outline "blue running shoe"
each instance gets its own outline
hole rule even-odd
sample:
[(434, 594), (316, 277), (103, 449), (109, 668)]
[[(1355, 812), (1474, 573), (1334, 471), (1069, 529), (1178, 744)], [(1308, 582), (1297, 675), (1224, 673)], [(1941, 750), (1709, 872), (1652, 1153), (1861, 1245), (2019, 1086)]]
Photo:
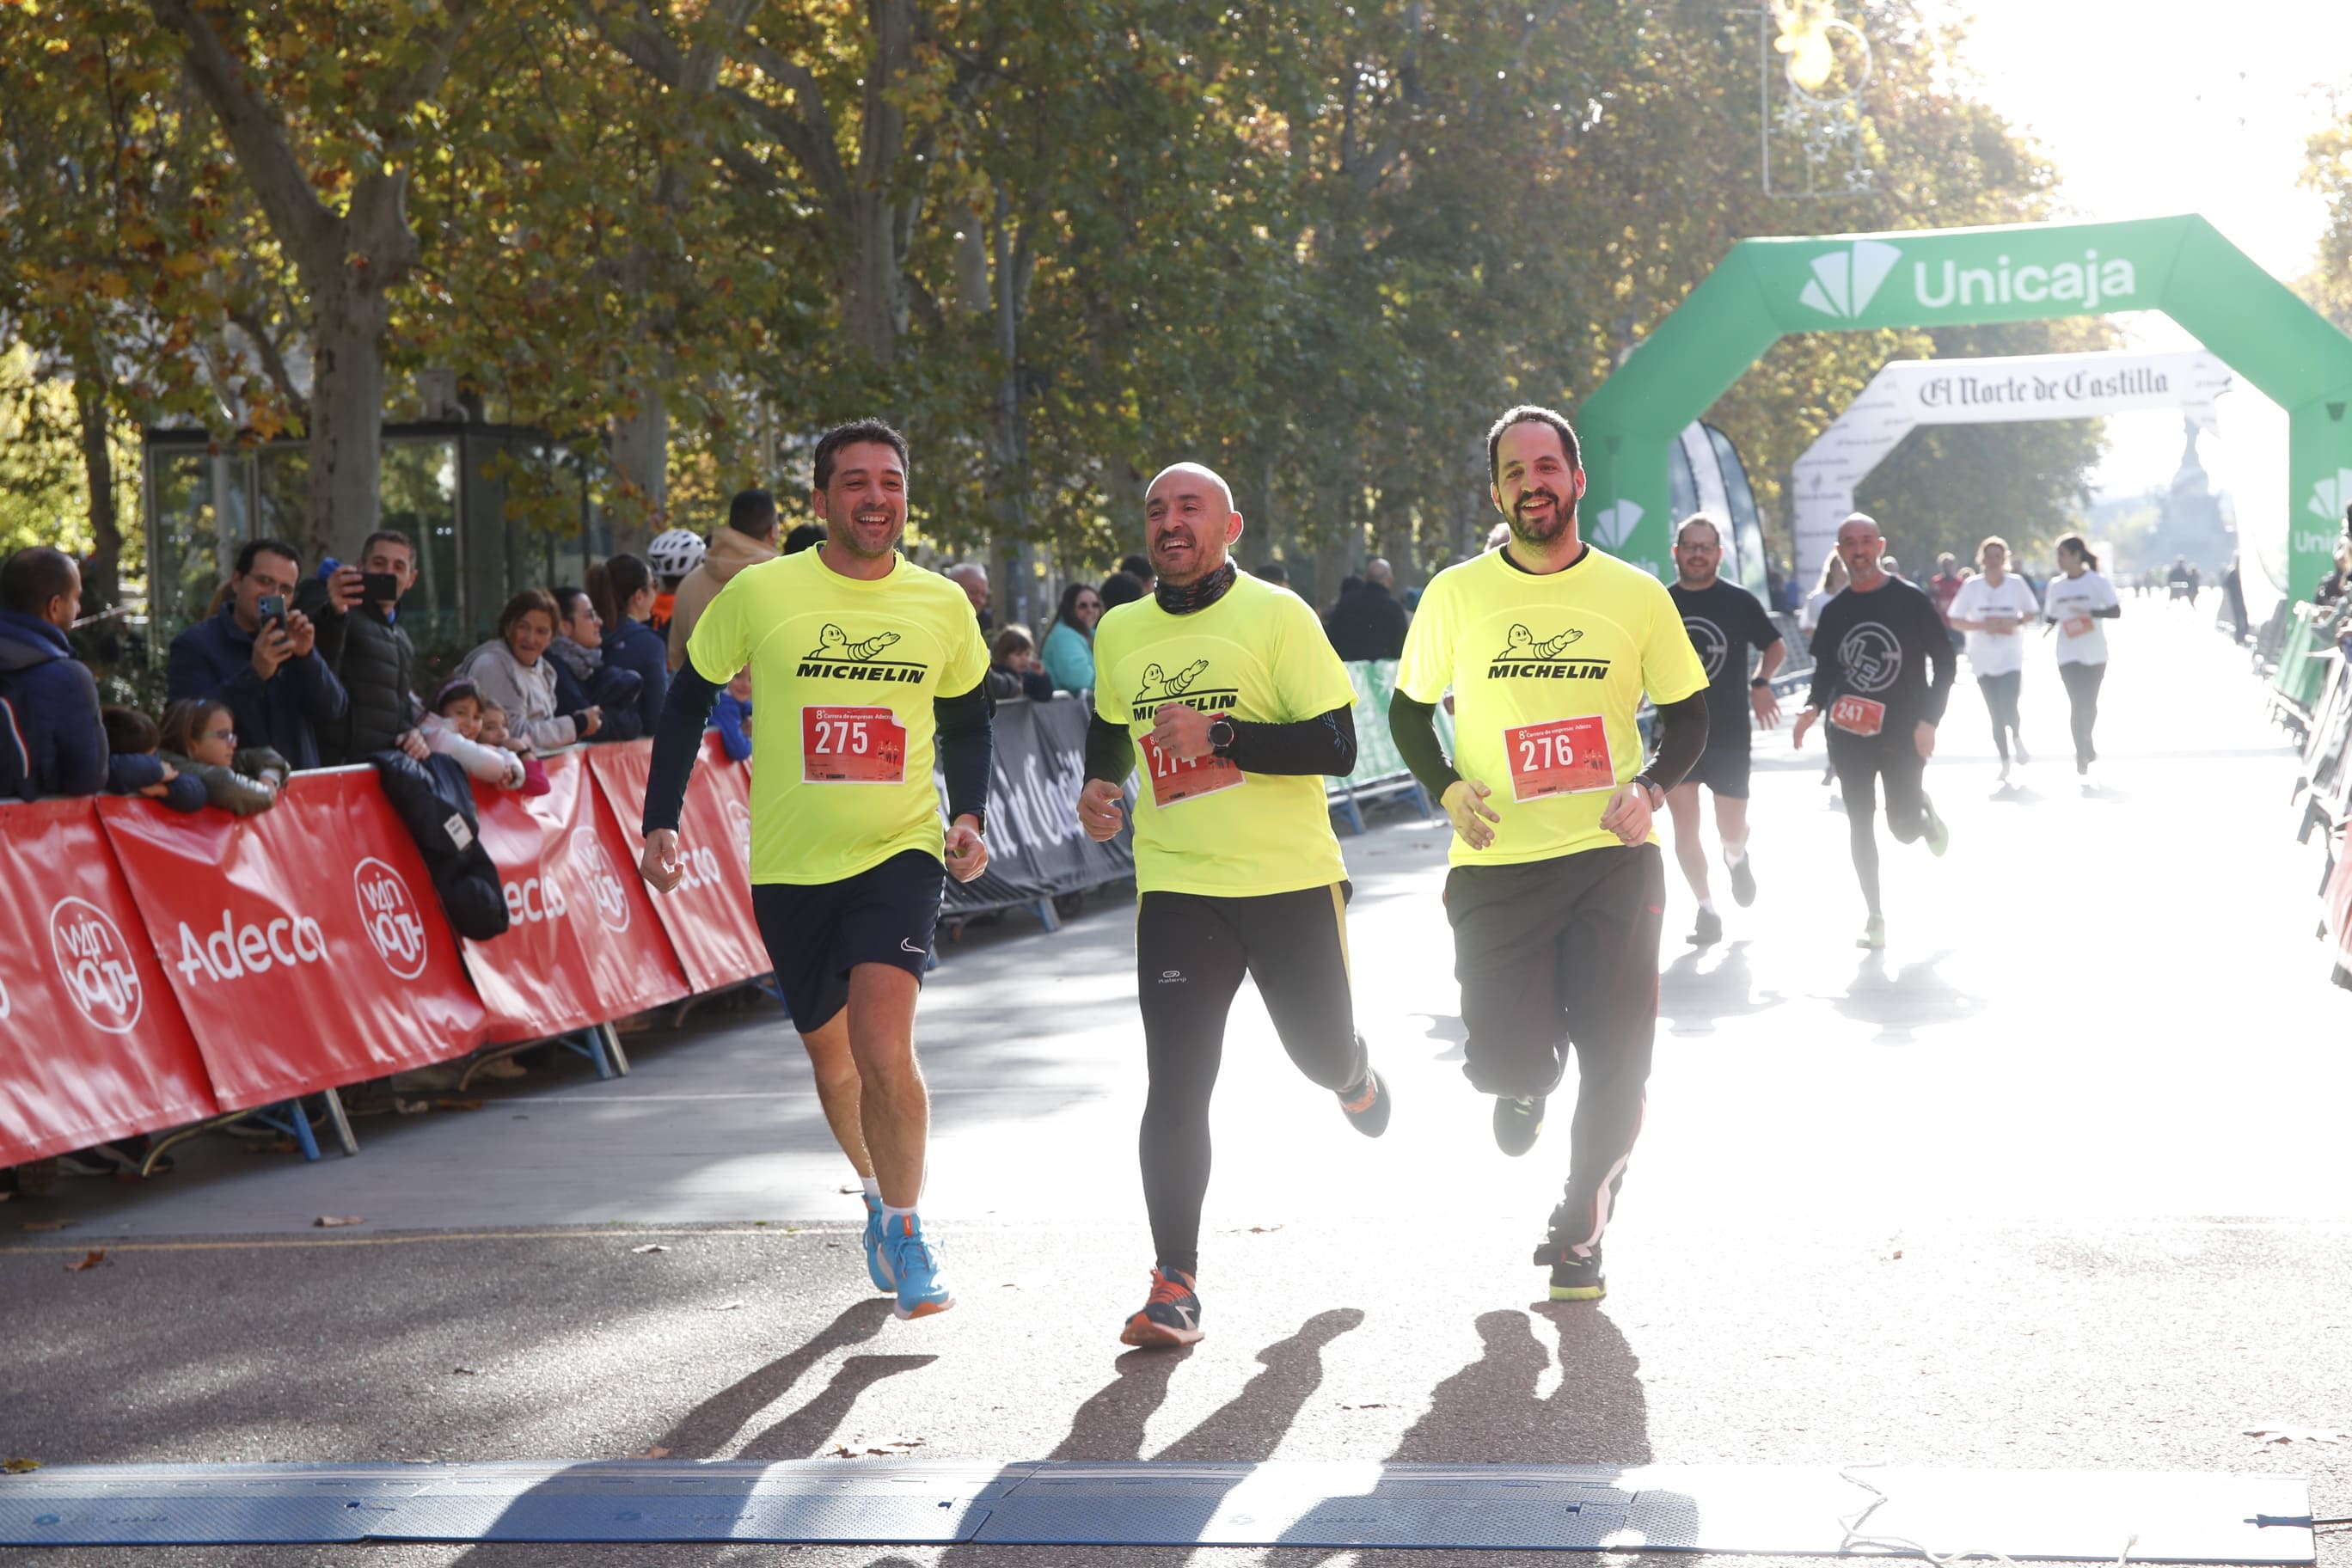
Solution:
[(882, 1206), (878, 1196), (869, 1193), (863, 1195), (866, 1216), (864, 1238), (866, 1256), (871, 1281), (877, 1293), (895, 1294), (896, 1283), (890, 1272), (883, 1242)]
[(886, 1265), (894, 1279), (897, 1301), (893, 1315), (903, 1321), (936, 1314), (952, 1308), (955, 1300), (944, 1278), (943, 1268), (937, 1249), (924, 1238), (918, 1215), (908, 1215), (892, 1222), (896, 1227), (886, 1232), (882, 1245)]
[(1146, 1305), (1129, 1318), (1120, 1337), (1123, 1343), (1143, 1348), (1188, 1346), (1202, 1338), (1202, 1310), (1193, 1278), (1181, 1271), (1153, 1268), (1152, 1287)]

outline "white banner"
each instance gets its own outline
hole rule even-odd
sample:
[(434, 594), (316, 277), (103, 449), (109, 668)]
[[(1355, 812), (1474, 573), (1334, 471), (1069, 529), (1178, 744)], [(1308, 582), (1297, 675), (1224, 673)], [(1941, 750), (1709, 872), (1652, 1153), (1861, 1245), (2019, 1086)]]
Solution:
[(2209, 353), (2064, 354), (1889, 363), (1792, 468), (1791, 497), (1794, 566), (1800, 580), (1811, 580), (1833, 545), (1838, 526), (1853, 510), (1855, 488), (1911, 430), (1918, 426), (2084, 418), (2137, 410), (2179, 408), (2209, 431), (2215, 426), (2214, 400), (2233, 384), (2229, 368)]

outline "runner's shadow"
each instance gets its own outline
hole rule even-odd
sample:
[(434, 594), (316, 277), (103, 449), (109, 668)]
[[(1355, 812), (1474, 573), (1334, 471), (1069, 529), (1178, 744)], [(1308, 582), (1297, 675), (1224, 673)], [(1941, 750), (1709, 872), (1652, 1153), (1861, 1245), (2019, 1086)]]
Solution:
[(845, 1360), (827, 1386), (800, 1408), (745, 1445), (738, 1457), (745, 1460), (770, 1461), (817, 1457), (863, 1393), (887, 1377), (925, 1367), (940, 1359), (934, 1354), (913, 1355), (857, 1355)]
[(1991, 804), (2012, 805), (2031, 805), (2040, 804), (2046, 798), (2029, 785), (2010, 784), (1999, 786), (1988, 798)]
[(871, 1340), (891, 1318), (892, 1299), (878, 1296), (852, 1304), (809, 1342), (702, 1402), (674, 1425), (659, 1445), (679, 1458), (713, 1458), (759, 1415), (788, 1392), (810, 1369), (836, 1351)]
[(1836, 1011), (1852, 1019), (1878, 1026), (1875, 1043), (1890, 1045), (1913, 1044), (1920, 1029), (1965, 1021), (1984, 1010), (1985, 999), (1960, 990), (1940, 977), (1937, 967), (1951, 955), (1948, 950), (1905, 965), (1890, 977), (1885, 952), (1877, 950), (1864, 957), (1847, 993), (1832, 1001)]
[(1780, 1005), (1786, 998), (1776, 991), (1756, 992), (1749, 957), (1750, 942), (1741, 939), (1720, 949), (1720, 958), (1710, 967), (1703, 967), (1709, 950), (1695, 948), (1679, 955), (1661, 973), (1660, 1010), (1673, 1036), (1702, 1036), (1713, 1034), (1717, 1020), (1757, 1014)]
[(1456, 1063), (1465, 1059), (1466, 1027), (1458, 1015), (1422, 1015), (1429, 1019), (1429, 1026), (1425, 1033), (1427, 1038), (1446, 1042), (1446, 1047), (1432, 1059)]

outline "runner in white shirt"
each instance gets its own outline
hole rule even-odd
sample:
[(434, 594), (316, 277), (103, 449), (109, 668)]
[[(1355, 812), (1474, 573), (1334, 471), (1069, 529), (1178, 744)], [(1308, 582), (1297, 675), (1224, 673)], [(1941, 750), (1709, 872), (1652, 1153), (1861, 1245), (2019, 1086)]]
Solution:
[[(1799, 628), (1803, 641), (1809, 647), (1823, 610), (1849, 584), (1849, 570), (1833, 546), (1824, 560), (1816, 588), (1805, 600), (1799, 612)], [(1820, 782), (1825, 787), (1834, 782), (1834, 765), (1825, 761)]]
[(2109, 581), (2099, 573), (2097, 559), (2081, 535), (2067, 535), (2057, 542), (2057, 560), (2063, 574), (2051, 578), (2045, 592), (2043, 619), (2057, 628), (2059, 670), (2070, 699), (2077, 773), (2086, 776), (2096, 755), (2093, 740), (2099, 694), (2109, 654), (2101, 621), (2120, 616), (2120, 601)]
[(2008, 548), (2003, 539), (1992, 535), (1982, 542), (1976, 560), (1980, 573), (1963, 583), (1948, 609), (1948, 625), (1966, 635), (1966, 652), (1992, 721), (1993, 735), (2000, 759), (2000, 780), (2005, 786), (2010, 780), (2012, 737), (2018, 764), (2031, 761), (2019, 731), (2019, 700), (2024, 655), (2021, 630), (2039, 616), (2040, 605), (2025, 580), (2008, 572)]

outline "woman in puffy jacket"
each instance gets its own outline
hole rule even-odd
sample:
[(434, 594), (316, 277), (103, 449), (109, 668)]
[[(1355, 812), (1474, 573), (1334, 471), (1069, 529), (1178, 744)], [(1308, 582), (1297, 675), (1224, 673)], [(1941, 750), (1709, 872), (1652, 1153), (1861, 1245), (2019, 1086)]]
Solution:
[(551, 595), (542, 589), (525, 589), (509, 599), (498, 616), (498, 637), (469, 653), (456, 672), (473, 682), (481, 697), (505, 710), (507, 732), (540, 752), (557, 749), (593, 736), (601, 724), (601, 710), (595, 706), (567, 711), (559, 710), (554, 669), (545, 653), (558, 628), (560, 612)]
[(640, 679), (636, 707), (639, 733), (649, 735), (655, 731), (666, 700), (668, 677), (667, 641), (646, 624), (657, 594), (650, 566), (634, 554), (619, 553), (589, 570), (586, 590), (602, 624), (604, 662), (610, 670), (635, 672)]
[(550, 591), (559, 611), (558, 630), (545, 655), (555, 675), (558, 711), (577, 711), (594, 705), (602, 717), (595, 739), (605, 742), (635, 740), (643, 734), (638, 706), (640, 678), (604, 660), (604, 620), (587, 591), (573, 585), (560, 585)]
[(268, 747), (239, 748), (230, 709), (225, 704), (207, 699), (185, 699), (170, 704), (161, 724), (160, 756), (184, 776), (193, 775), (204, 784), (207, 803), (245, 817), (270, 809), (276, 804), (292, 770), (286, 759)]

